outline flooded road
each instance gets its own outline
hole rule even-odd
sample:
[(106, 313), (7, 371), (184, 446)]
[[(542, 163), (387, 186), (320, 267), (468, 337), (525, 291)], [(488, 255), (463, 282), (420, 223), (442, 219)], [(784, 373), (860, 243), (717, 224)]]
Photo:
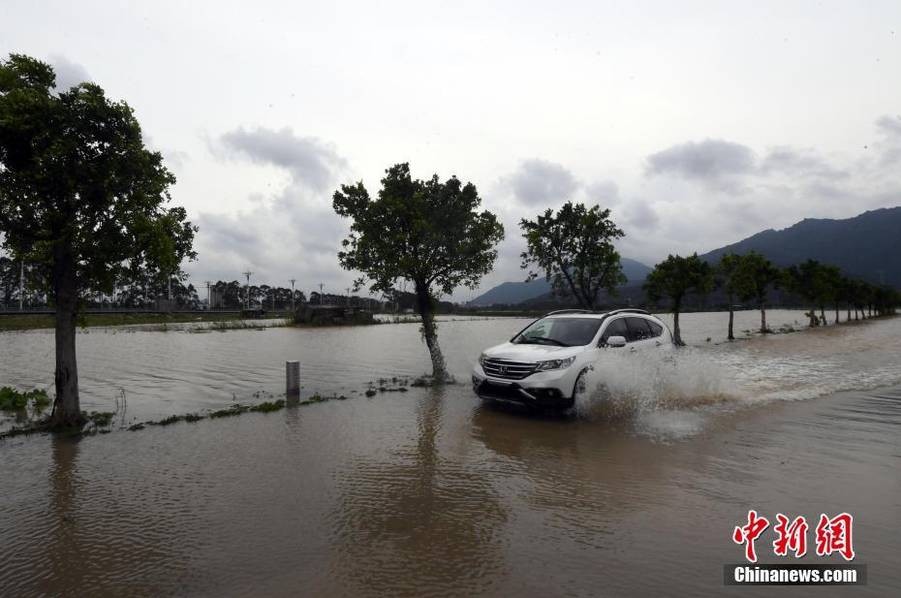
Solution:
[[(637, 363), (623, 353), (597, 366), (592, 392), (570, 417), (540, 417), (481, 404), (468, 389), (468, 371), (481, 349), (511, 337), (526, 320), (445, 321), (439, 331), (450, 369), (463, 384), (335, 401), (281, 411), (69, 440), (38, 436), (0, 441), (0, 594), (5, 595), (521, 595), (772, 595), (772, 588), (723, 587), (722, 565), (740, 562), (743, 551), (730, 538), (751, 507), (772, 518), (778, 512), (815, 519), (821, 512), (854, 514), (856, 562), (869, 565), (867, 587), (795, 588), (780, 593), (795, 595), (896, 595), (901, 587), (901, 534), (901, 318), (717, 344), (724, 332), (725, 314), (687, 314), (682, 323), (689, 347), (672, 361), (649, 358)], [(255, 392), (282, 392), (284, 359), (301, 359), (305, 394), (360, 391), (378, 377), (415, 376), (427, 371), (428, 359), (414, 323), (363, 328), (213, 332), (89, 331), (78, 338), (85, 408), (111, 411), (120, 387), (127, 393), (129, 421), (217, 408), (236, 400), (253, 402)], [(52, 335), (33, 332), (0, 335), (0, 384), (43, 385), (52, 381)], [(774, 327), (804, 320), (798, 311), (767, 314)], [(768, 536), (757, 543), (762, 562), (775, 562)], [(737, 331), (753, 327), (757, 312), (739, 313)], [(808, 555), (804, 562), (842, 562)]]

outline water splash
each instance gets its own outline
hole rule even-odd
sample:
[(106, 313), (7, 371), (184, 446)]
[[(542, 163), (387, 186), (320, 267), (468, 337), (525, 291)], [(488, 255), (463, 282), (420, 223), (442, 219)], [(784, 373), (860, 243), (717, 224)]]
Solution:
[(633, 418), (638, 415), (665, 410), (685, 410), (724, 402), (736, 398), (728, 389), (734, 377), (727, 368), (711, 360), (710, 355), (695, 349), (686, 348), (676, 352), (640, 354), (608, 351), (594, 364), (585, 381), (585, 390), (577, 394), (575, 411), (582, 417)]
[(901, 380), (901, 317), (890, 320), (764, 337), (716, 346), (688, 347), (663, 355), (654, 352), (640, 353), (605, 351), (588, 376), (583, 393), (578, 393), (575, 410), (578, 416), (587, 419), (625, 420), (641, 433), (654, 437), (677, 438), (697, 434), (704, 428), (705, 420), (719, 412), (740, 407), (751, 407), (776, 401), (809, 400), (847, 390), (863, 390), (896, 385)]

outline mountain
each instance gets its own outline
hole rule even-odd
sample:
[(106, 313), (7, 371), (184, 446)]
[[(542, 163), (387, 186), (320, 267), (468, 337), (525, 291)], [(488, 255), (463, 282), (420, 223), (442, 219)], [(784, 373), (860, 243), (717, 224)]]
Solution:
[[(481, 307), (493, 305), (516, 305), (528, 300), (537, 298), (551, 293), (551, 284), (541, 277), (531, 282), (505, 282), (492, 288), (468, 303), (469, 306)], [(628, 280), (627, 285), (633, 286), (642, 283), (651, 269), (638, 261), (627, 258), (621, 258), (623, 271)]]
[(839, 220), (827, 219), (806, 219), (782, 230), (766, 230), (738, 242), (712, 251), (700, 257), (711, 263), (718, 261), (723, 254), (730, 252), (742, 254), (752, 250), (762, 254), (779, 266), (787, 266), (805, 261), (809, 258), (837, 266), (846, 274), (864, 279), (877, 284), (887, 284), (901, 289), (901, 206), (869, 211), (852, 218)]

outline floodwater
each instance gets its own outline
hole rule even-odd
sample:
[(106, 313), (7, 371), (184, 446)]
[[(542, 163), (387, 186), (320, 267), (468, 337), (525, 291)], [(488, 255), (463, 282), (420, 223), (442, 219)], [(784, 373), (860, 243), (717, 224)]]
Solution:
[[(301, 360), (304, 393), (345, 394), (351, 398), (278, 411), (68, 440), (37, 436), (0, 440), (0, 595), (315, 595), (319, 596), (556, 595), (899, 595), (901, 577), (901, 317), (722, 344), (726, 314), (686, 314), (681, 320), (689, 347), (669, 359), (614, 353), (595, 369), (591, 393), (566, 417), (539, 416), (482, 404), (470, 393), (468, 371), (481, 349), (509, 338), (528, 321), (516, 319), (442, 321), (439, 332), (450, 368), (462, 384), (363, 397), (369, 380), (420, 375), (429, 364), (415, 323), (356, 328), (246, 330), (214, 332), (90, 329), (78, 338), (84, 408), (113, 411), (124, 393), (128, 403), (120, 423), (217, 408), (283, 391), (285, 359)], [(743, 549), (731, 541), (732, 527), (744, 523), (750, 508), (767, 516), (853, 513), (855, 562), (868, 565), (868, 586), (853, 587), (742, 588), (722, 585), (722, 565), (742, 561)], [(52, 380), (52, 334), (39, 331), (0, 334), (0, 385), (48, 385)], [(800, 312), (773, 311), (767, 317), (773, 327), (805, 321)], [(768, 533), (756, 543), (762, 562), (777, 562)], [(736, 330), (753, 329), (759, 314), (738, 313)], [(804, 563), (841, 563), (809, 553)]]

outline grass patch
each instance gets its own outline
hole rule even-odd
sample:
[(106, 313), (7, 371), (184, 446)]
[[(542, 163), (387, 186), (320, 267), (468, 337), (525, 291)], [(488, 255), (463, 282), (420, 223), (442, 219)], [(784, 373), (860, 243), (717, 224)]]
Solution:
[(236, 416), (241, 414), (247, 411), (249, 407), (238, 404), (235, 404), (227, 408), (214, 411), (212, 411), (209, 415), (210, 418), (218, 418)]
[(20, 391), (8, 386), (0, 387), (0, 411), (22, 411), (31, 406), (36, 413), (40, 413), (50, 405), (50, 400), (46, 391), (41, 389), (36, 389), (29, 391)]
[(87, 419), (97, 427), (107, 427), (111, 424), (115, 414), (114, 412), (100, 412), (93, 411), (89, 413), (84, 414)]
[(303, 405), (319, 403), (334, 400), (346, 400), (349, 398), (345, 395), (321, 395), (317, 393), (305, 400), (300, 402), (299, 405)]
[(265, 413), (277, 411), (283, 409), (285, 406), (285, 400), (280, 399), (275, 401), (267, 401), (250, 407), (248, 411), (255, 412), (260, 412)]

